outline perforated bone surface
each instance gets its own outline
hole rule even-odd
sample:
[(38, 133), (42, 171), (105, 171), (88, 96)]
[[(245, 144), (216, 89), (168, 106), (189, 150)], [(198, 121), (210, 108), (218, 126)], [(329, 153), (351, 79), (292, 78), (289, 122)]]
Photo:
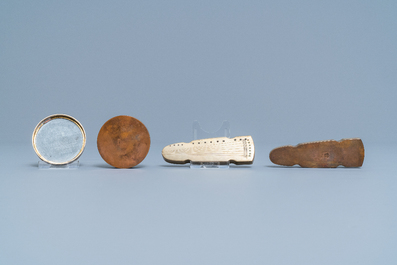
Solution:
[(166, 162), (179, 164), (191, 161), (209, 162), (220, 161), (220, 162), (227, 161), (240, 164), (250, 164), (254, 161), (255, 151), (253, 140), (251, 136), (239, 136), (234, 138), (230, 138), (224, 137), (195, 140), (189, 143), (182, 142), (169, 145), (163, 148), (162, 155)]

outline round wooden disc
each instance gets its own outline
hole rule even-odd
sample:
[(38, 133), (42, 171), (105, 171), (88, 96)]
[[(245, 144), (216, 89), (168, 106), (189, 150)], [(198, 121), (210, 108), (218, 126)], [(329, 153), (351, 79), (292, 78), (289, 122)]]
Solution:
[(132, 117), (123, 115), (121, 116), (117, 116), (109, 120), (103, 125), (98, 134), (97, 143), (98, 150), (102, 158), (109, 164), (117, 168), (130, 168), (135, 166), (142, 162), (148, 153), (150, 146), (150, 136), (148, 131), (142, 122)]

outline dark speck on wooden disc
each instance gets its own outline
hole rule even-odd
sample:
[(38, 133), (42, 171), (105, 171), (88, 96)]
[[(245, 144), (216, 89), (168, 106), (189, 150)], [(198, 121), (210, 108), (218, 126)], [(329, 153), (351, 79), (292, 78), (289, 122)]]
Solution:
[(103, 125), (98, 134), (97, 143), (98, 150), (102, 158), (109, 164), (117, 168), (130, 168), (135, 166), (142, 162), (148, 153), (150, 146), (150, 136), (148, 131), (144, 124), (137, 119), (129, 116), (117, 116), (110, 119)]

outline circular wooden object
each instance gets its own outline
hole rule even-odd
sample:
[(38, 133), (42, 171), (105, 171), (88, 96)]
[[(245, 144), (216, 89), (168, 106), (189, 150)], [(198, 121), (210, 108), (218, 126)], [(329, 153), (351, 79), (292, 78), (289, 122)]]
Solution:
[(97, 143), (98, 150), (102, 158), (109, 164), (117, 168), (130, 168), (135, 166), (142, 162), (148, 153), (150, 146), (150, 136), (148, 131), (142, 122), (132, 117), (123, 115), (121, 116), (117, 116), (109, 120), (103, 125), (98, 134)]

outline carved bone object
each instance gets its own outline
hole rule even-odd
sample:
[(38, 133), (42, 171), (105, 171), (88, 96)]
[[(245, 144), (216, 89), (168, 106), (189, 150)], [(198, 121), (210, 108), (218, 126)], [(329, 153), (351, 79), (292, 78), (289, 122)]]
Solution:
[(255, 156), (255, 149), (253, 140), (251, 136), (238, 136), (240, 137), (230, 138), (224, 137), (195, 140), (188, 143), (182, 142), (169, 145), (163, 148), (162, 155), (166, 162), (177, 164), (183, 164), (191, 161), (210, 162), (224, 162), (229, 161), (236, 164), (252, 164)]
[(334, 168), (340, 165), (347, 167), (361, 167), (364, 159), (364, 148), (362, 140), (358, 138), (352, 138), (350, 139), (343, 139), (339, 141), (332, 140), (303, 143), (299, 144), (295, 147), (290, 145), (276, 148), (271, 151), (269, 155), (271, 161), (276, 164), (286, 166), (292, 166), (296, 164), (300, 165), (301, 167), (320, 168)]

